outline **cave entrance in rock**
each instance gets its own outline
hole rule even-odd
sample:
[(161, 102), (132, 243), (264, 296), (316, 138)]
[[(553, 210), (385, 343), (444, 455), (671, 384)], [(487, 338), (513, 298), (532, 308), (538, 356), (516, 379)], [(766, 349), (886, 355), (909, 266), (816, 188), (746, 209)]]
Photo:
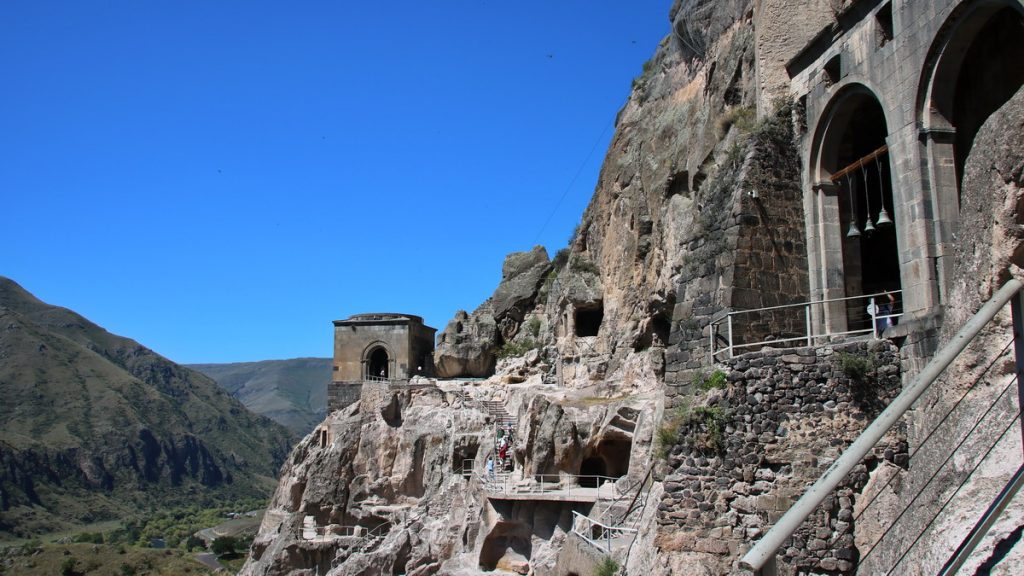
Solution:
[[(830, 104), (819, 134), (817, 201), (819, 205), (819, 233), (823, 238), (824, 249), (819, 252), (814, 281), (826, 300), (900, 290), (902, 285), (899, 255), (899, 219), (894, 199), (891, 165), (893, 161), (887, 147), (888, 128), (884, 112), (877, 98), (864, 86), (852, 85), (837, 95)], [(864, 298), (833, 303), (816, 312), (828, 333), (838, 333), (872, 328)]]
[(592, 450), (588, 450), (581, 464), (579, 473), (581, 486), (596, 488), (604, 479), (593, 478), (593, 476), (600, 476), (615, 479), (625, 476), (628, 472), (632, 442), (630, 437), (620, 433), (603, 436)]
[(603, 305), (599, 303), (595, 306), (578, 307), (575, 311), (574, 325), (576, 337), (584, 337), (597, 336), (603, 319)]
[(367, 363), (367, 376), (379, 378), (390, 378), (389, 359), (386, 349), (381, 346), (375, 348), (369, 353)]

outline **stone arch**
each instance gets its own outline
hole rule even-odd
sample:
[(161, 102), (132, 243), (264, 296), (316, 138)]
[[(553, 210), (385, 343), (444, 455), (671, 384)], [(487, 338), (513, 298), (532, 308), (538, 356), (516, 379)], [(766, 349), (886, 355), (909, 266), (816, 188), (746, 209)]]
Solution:
[[(916, 121), (920, 129), (919, 141), (921, 189), (933, 208), (934, 220), (930, 233), (934, 238), (940, 300), (944, 301), (950, 287), (949, 257), (953, 250), (954, 233), (959, 229), (962, 182), (965, 162), (978, 130), (985, 119), (1012, 95), (1024, 80), (1024, 67), (1019, 65), (1024, 58), (1024, 6), (1013, 0), (976, 0), (963, 2), (952, 11), (933, 39), (922, 69), (915, 104)], [(999, 47), (993, 55), (993, 43)]]
[(945, 143), (953, 144), (948, 154), (929, 159), (939, 161), (952, 157), (958, 189), (963, 176), (963, 165), (974, 139), (984, 120), (1009, 99), (1024, 83), (1024, 6), (1014, 0), (974, 0), (961, 3), (949, 16), (934, 39), (928, 53), (919, 85), (916, 108), (919, 122), (925, 136), (936, 136)]
[(363, 378), (374, 377), (394, 378), (394, 371), (395, 355), (387, 344), (379, 340), (371, 343), (364, 348), (361, 359)]
[[(900, 259), (901, 223), (899, 206), (907, 199), (898, 197), (894, 184), (891, 155), (882, 148), (888, 145), (890, 121), (876, 91), (860, 81), (848, 81), (839, 87), (814, 124), (808, 162), (814, 208), (808, 230), (811, 289), (816, 298), (833, 299), (900, 289), (902, 285)], [(863, 301), (856, 300), (812, 309), (813, 322), (832, 333), (871, 328)], [(876, 153), (875, 158), (837, 183), (831, 178), (853, 162)], [(896, 225), (886, 227), (874, 224), (880, 221), (882, 208)]]

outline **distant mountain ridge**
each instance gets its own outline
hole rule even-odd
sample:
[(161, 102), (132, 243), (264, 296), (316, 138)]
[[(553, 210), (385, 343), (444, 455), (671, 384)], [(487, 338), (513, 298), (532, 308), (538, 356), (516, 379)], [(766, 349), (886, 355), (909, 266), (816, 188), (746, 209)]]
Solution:
[(295, 437), (276, 422), (253, 414), (205, 375), (174, 363), (130, 339), (114, 335), (72, 311), (41, 302), (10, 279), (0, 276), (0, 396), (0, 536), (26, 537), (75, 525), (119, 518), (153, 508), (216, 498), (266, 496)]
[(270, 418), (299, 435), (307, 434), (326, 417), (326, 389), (331, 377), (332, 358), (298, 358), (284, 360), (215, 364), (191, 364), (185, 366), (199, 371), (210, 377), (253, 412)]

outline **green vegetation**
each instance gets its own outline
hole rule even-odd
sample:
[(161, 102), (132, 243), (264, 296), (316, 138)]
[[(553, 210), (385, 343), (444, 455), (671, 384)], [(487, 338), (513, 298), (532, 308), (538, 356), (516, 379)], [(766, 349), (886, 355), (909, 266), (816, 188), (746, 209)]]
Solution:
[(496, 355), (499, 359), (503, 359), (523, 356), (530, 351), (539, 348), (540, 344), (532, 338), (527, 337), (520, 340), (511, 342), (506, 342), (498, 351)]
[(238, 546), (238, 542), (234, 537), (228, 536), (223, 536), (215, 539), (211, 546), (211, 551), (218, 556), (232, 556), (236, 553), (236, 549)]
[(869, 372), (874, 369), (874, 358), (865, 355), (842, 352), (836, 352), (834, 356), (837, 365), (844, 375), (848, 378), (855, 384), (864, 384)]
[(662, 425), (655, 433), (655, 454), (660, 458), (666, 458), (670, 452), (672, 447), (685, 442), (697, 450), (721, 453), (725, 448), (725, 432), (730, 416), (728, 411), (716, 405), (692, 407), (688, 404), (684, 404), (665, 417)]
[(527, 331), (533, 338), (537, 338), (539, 336), (541, 325), (541, 321), (539, 317), (533, 316), (527, 321), (526, 325)]
[(179, 550), (116, 546), (86, 543), (64, 544), (36, 544), (3, 550), (6, 565), (0, 563), (0, 573), (23, 576), (83, 575), (112, 576), (154, 576), (209, 575), (214, 574), (197, 561), (192, 554)]
[[(125, 538), (110, 537), (107, 542), (129, 542), (147, 547), (153, 538), (162, 538), (168, 547), (188, 549), (192, 535), (199, 530), (221, 524), (228, 520), (228, 514), (264, 508), (267, 502), (257, 499), (243, 499), (224, 505), (208, 508), (196, 506), (186, 507), (157, 512), (142, 521), (126, 523), (124, 531)], [(243, 517), (234, 522), (242, 532), (246, 526), (251, 526), (253, 533), (258, 525), (258, 519)], [(192, 540), (190, 545), (195, 546), (196, 542)]]
[(594, 576), (615, 576), (619, 571), (620, 567), (618, 563), (610, 557), (605, 556), (595, 569)]
[(631, 88), (637, 95), (638, 100), (641, 104), (649, 98), (648, 89), (648, 85), (655, 74), (656, 70), (655, 62), (653, 58), (644, 62), (642, 66), (642, 70), (640, 75), (632, 80)]
[(599, 268), (592, 262), (588, 259), (582, 257), (578, 257), (570, 261), (570, 268), (574, 271), (595, 274), (595, 275), (600, 273)]
[(725, 389), (727, 384), (726, 374), (720, 370), (716, 370), (709, 375), (702, 372), (698, 372), (693, 376), (692, 383), (695, 389), (701, 391), (708, 391), (714, 389)]
[(723, 136), (734, 126), (741, 134), (748, 134), (754, 131), (758, 127), (756, 109), (750, 106), (735, 106), (727, 109), (717, 120), (717, 127), (720, 135)]

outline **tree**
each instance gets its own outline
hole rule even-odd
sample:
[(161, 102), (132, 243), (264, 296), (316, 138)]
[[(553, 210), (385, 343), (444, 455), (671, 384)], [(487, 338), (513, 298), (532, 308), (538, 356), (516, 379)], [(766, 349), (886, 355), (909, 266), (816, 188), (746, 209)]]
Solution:
[(236, 538), (229, 536), (223, 536), (215, 539), (212, 544), (211, 549), (213, 553), (219, 556), (228, 556), (234, 554), (237, 543)]

